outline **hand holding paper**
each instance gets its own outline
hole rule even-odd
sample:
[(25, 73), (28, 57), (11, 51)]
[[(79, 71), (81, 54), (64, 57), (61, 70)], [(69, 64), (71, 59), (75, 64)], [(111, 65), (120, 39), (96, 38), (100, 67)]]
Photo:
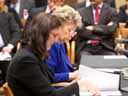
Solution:
[(2, 53), (7, 53), (5, 52), (11, 53), (12, 52), (12, 48), (10, 48), (7, 46), (6, 46), (2, 49)]
[[(79, 74), (80, 78), (83, 78), (88, 81), (92, 82), (98, 86), (100, 91), (101, 91), (101, 96), (105, 96), (104, 95), (103, 93), (105, 92), (106, 94), (106, 91), (108, 95), (112, 95), (114, 91), (116, 93), (114, 94), (120, 96), (121, 94), (119, 90), (119, 75), (115, 74), (106, 73), (104, 72), (96, 71), (95, 69), (87, 67), (88, 66), (80, 65), (79, 70)], [(85, 94), (82, 96), (85, 96), (86, 93), (86, 95), (88, 94), (87, 89), (83, 88), (85, 89), (81, 89), (82, 94)]]
[(0, 53), (0, 61), (9, 61), (12, 59), (11, 55), (7, 52), (3, 52), (5, 53), (1, 52)]

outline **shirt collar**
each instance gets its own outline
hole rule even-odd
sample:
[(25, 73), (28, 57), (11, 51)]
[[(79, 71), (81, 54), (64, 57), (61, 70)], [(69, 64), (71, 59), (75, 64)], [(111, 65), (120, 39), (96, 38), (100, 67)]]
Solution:
[(47, 6), (45, 11), (46, 13), (50, 13), (51, 11), (49, 7), (50, 6)]
[(85, 5), (85, 7), (87, 7), (91, 5), (90, 1), (88, 0), (86, 0)]
[(103, 6), (103, 3), (102, 2), (99, 6), (100, 10)]
[[(98, 4), (99, 8), (100, 10), (103, 6), (103, 1), (99, 6)], [(92, 6), (93, 8), (95, 7), (93, 6)]]

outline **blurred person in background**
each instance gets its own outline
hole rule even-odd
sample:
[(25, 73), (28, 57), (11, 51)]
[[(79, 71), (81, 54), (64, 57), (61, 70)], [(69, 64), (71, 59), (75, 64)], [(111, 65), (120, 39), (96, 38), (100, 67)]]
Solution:
[(35, 16), (41, 12), (51, 13), (53, 11), (59, 6), (62, 6), (64, 4), (64, 0), (48, 0), (48, 2), (47, 6), (43, 6), (39, 8), (33, 8), (30, 12), (29, 16), (25, 25), (25, 27), (24, 31), (25, 31), (29, 23), (30, 23), (34, 16)]
[[(87, 7), (91, 4), (90, 1), (91, 0), (85, 0), (79, 3), (76, 3), (72, 6), (76, 9), (78, 9), (83, 7)], [(114, 8), (115, 8), (115, 0), (103, 0), (103, 2), (109, 5)]]
[(4, 4), (4, 0), (0, 0), (0, 11), (1, 15), (0, 13), (1, 16), (0, 21), (1, 19), (0, 28), (1, 28), (0, 31), (1, 29), (0, 34), (0, 52), (1, 50), (4, 54), (6, 52), (11, 53), (14, 48), (16, 47), (17, 43), (21, 38), (20, 39), (21, 34), (17, 23), (16, 22), (15, 18), (14, 20), (14, 15), (10, 12), (8, 12), (8, 7)]
[[(19, 16), (15, 10), (14, 8), (11, 8), (7, 6), (7, 11), (12, 13), (13, 14), (16, 21), (19, 26), (20, 29), (24, 27), (23, 26)], [(7, 0), (4, 0), (4, 4), (6, 5)]]
[[(21, 35), (20, 30), (17, 23), (16, 22), (14, 18), (14, 14), (13, 16), (12, 12), (8, 12), (8, 8), (5, 4), (5, 1), (4, 0), (0, 0), (0, 52), (1, 56), (4, 56), (5, 54), (9, 54), (13, 55), (16, 51), (16, 47), (19, 40), (21, 40)], [(2, 71), (3, 78), (2, 78), (3, 80), (3, 84), (5, 81), (6, 77), (6, 73), (9, 62), (10, 61), (0, 61), (0, 67)]]
[(35, 8), (35, 1), (33, 0), (8, 0), (6, 3), (8, 7), (13, 8), (15, 9), (20, 18), (24, 18), (24, 12), (26, 9), (29, 14), (29, 11), (33, 8)]
[(126, 4), (120, 7), (119, 14), (119, 21), (122, 22), (127, 23), (125, 27), (128, 28), (128, 0), (126, 0)]
[(39, 7), (46, 6), (47, 5), (47, 1), (49, 0), (35, 0), (36, 7), (38, 8)]
[(104, 3), (103, 4), (103, 0), (90, 0), (91, 4), (90, 6), (86, 8), (84, 7), (80, 9), (79, 10), (81, 17), (82, 15), (83, 27), (79, 30), (78, 35), (78, 37), (76, 47), (76, 61), (78, 65), (80, 62), (80, 58), (82, 54), (87, 55), (115, 55), (114, 46), (114, 39), (113, 35), (116, 30), (118, 26), (118, 15), (115, 8), (113, 8), (108, 5)]

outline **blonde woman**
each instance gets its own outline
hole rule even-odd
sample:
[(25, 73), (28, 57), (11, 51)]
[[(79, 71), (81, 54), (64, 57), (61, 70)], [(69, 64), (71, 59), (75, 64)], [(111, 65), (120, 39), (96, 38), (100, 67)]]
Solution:
[(74, 9), (66, 5), (63, 6), (58, 8), (54, 11), (53, 11), (52, 15), (56, 16), (61, 22), (63, 26), (64, 27), (59, 30), (59, 38), (58, 42), (54, 43), (49, 51), (50, 58), (47, 61), (48, 66), (53, 70), (55, 74), (54, 75), (54, 80), (55, 84), (57, 82), (64, 82), (71, 81), (77, 78), (78, 72), (73, 70), (72, 66), (66, 54), (66, 49), (65, 51), (64, 43), (70, 40), (76, 33), (75, 31), (77, 27), (81, 27), (82, 26), (81, 17), (78, 12), (74, 10)]

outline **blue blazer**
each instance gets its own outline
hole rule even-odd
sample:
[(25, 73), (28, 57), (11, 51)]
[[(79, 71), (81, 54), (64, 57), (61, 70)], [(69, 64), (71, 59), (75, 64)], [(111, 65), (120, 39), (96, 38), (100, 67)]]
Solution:
[(72, 66), (67, 56), (65, 49), (64, 44), (60, 44), (57, 42), (55, 43), (54, 43), (48, 53), (49, 53), (50, 56), (48, 60), (46, 61), (48, 65), (54, 72), (55, 73), (54, 78), (54, 82), (64, 82), (69, 81), (69, 72), (72, 72), (73, 70)]

